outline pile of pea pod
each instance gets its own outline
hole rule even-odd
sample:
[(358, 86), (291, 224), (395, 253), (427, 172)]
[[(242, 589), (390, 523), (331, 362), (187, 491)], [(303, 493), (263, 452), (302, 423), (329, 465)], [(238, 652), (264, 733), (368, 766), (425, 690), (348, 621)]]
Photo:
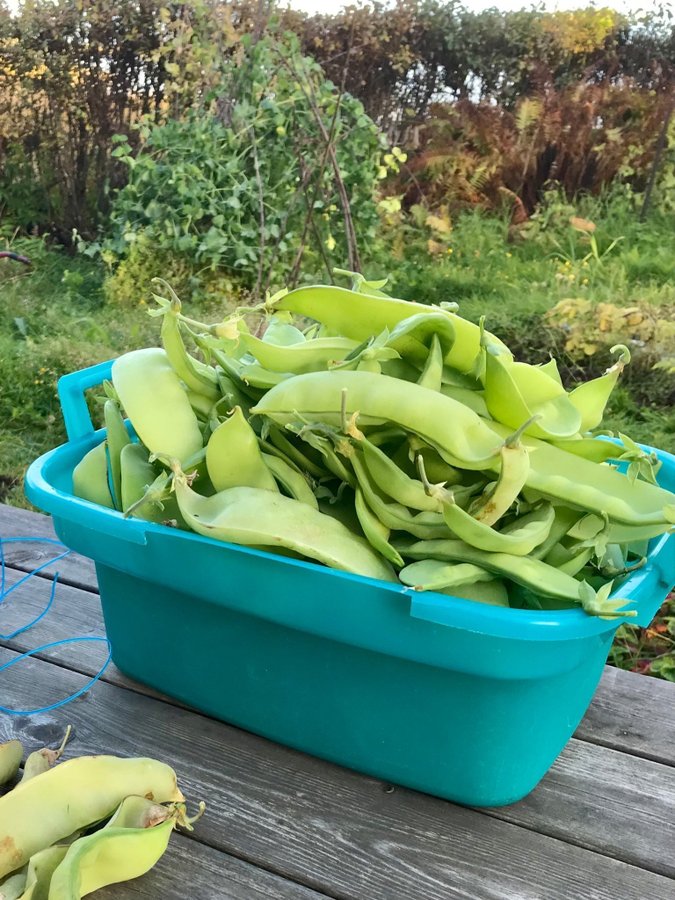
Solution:
[[(617, 358), (604, 375), (566, 390), (553, 359), (539, 367), (516, 361), (506, 345), (484, 328), (459, 316), (454, 305), (428, 306), (386, 296), (383, 282), (369, 282), (355, 274), (351, 288), (311, 286), (280, 292), (255, 307), (241, 308), (216, 324), (203, 324), (185, 315), (179, 300), (166, 283), (151, 314), (161, 317), (161, 347), (132, 351), (115, 360), (105, 402), (106, 440), (87, 454), (73, 474), (74, 494), (128, 514), (185, 528), (216, 539), (273, 550), (365, 576), (505, 607), (544, 609), (581, 607), (589, 614), (609, 617), (632, 616), (629, 604), (612, 594), (617, 579), (644, 563), (649, 540), (671, 530), (675, 521), (675, 495), (657, 485), (658, 460), (624, 435), (612, 443), (598, 431), (608, 399), (630, 357), (627, 347), (612, 348)], [(126, 412), (136, 437), (124, 426)]]
[(67, 735), (58, 751), (44, 748), (28, 755), (22, 771), (23, 747), (19, 741), (13, 740), (0, 745), (0, 786), (18, 780), (17, 784), (0, 798), (0, 900), (76, 900), (105, 886), (141, 876), (154, 866), (166, 850), (172, 831), (178, 826), (192, 831), (192, 823), (203, 813), (203, 803), (197, 816), (188, 819), (183, 796), (177, 785), (176, 774), (168, 765), (152, 759), (105, 756), (83, 756), (55, 765), (64, 750)]

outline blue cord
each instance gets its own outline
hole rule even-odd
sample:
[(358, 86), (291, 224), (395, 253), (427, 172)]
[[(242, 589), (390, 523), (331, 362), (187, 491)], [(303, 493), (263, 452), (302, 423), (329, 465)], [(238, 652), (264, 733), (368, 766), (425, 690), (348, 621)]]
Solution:
[[(111, 661), (112, 651), (109, 640), (105, 637), (74, 637), (46, 644), (24, 653), (0, 666), (0, 673), (24, 659), (51, 648), (81, 642), (105, 642), (108, 648), (108, 656), (100, 670), (87, 684), (71, 695), (51, 705), (30, 710), (12, 710), (0, 704), (0, 711), (10, 715), (31, 715), (53, 711), (76, 699), (86, 692), (101, 678)], [(0, 605), (10, 593), (47, 567), (69, 555), (71, 551), (68, 549), (43, 563), (25, 575), (8, 589), (6, 589), (6, 565), (3, 545), (20, 542), (49, 544), (65, 547), (60, 541), (50, 538), (28, 537), (22, 537), (0, 538)], [(49, 599), (44, 609), (32, 621), (9, 634), (0, 633), (0, 640), (10, 640), (27, 631), (46, 616), (54, 602), (59, 576), (57, 571), (52, 581)]]

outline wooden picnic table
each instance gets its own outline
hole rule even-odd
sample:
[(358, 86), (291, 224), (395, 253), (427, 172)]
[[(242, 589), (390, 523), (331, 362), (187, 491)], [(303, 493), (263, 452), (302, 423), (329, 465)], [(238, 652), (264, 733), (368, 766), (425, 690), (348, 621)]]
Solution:
[[(675, 690), (673, 684), (607, 667), (588, 714), (548, 775), (524, 801), (501, 809), (471, 809), (367, 777), (284, 747), (188, 709), (125, 676), (111, 664), (101, 681), (81, 698), (53, 712), (31, 716), (0, 715), (0, 741), (19, 737), (29, 752), (45, 744), (58, 746), (69, 723), (73, 729), (66, 755), (101, 753), (157, 757), (173, 765), (193, 809), (204, 798), (208, 810), (191, 835), (175, 834), (166, 855), (151, 873), (133, 882), (104, 889), (98, 896), (118, 900), (140, 897), (173, 900), (357, 898), (361, 900), (435, 900), (450, 898), (525, 900), (673, 900), (675, 895)], [(53, 568), (61, 572), (55, 603), (49, 614), (28, 633), (0, 644), (0, 664), (41, 644), (73, 636), (104, 635), (94, 566), (74, 553), (12, 592), (0, 608), (0, 632), (8, 634), (39, 613), (48, 599)], [(98, 670), (105, 655), (105, 644), (80, 643), (39, 654), (0, 674), (0, 704), (17, 709), (45, 705), (78, 689)], [(49, 517), (0, 505), (1, 536), (54, 536)], [(7, 587), (53, 555), (53, 547), (37, 544), (7, 544)]]

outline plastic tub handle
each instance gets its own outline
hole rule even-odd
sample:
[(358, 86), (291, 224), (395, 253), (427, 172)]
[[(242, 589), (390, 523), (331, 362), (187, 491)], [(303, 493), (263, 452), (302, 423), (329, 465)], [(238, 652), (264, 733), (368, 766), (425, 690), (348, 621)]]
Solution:
[(91, 418), (84, 393), (87, 389), (100, 384), (111, 377), (111, 371), (114, 360), (110, 360), (63, 376), (59, 379), (57, 387), (67, 434), (70, 441), (74, 441), (92, 435), (95, 430)]

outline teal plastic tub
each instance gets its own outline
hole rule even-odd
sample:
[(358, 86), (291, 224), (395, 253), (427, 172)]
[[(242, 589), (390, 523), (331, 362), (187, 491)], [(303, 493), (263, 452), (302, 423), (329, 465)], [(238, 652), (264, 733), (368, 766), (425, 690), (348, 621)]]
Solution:
[[(104, 434), (93, 430), (83, 391), (110, 376), (110, 362), (61, 378), (59, 389), (70, 442), (38, 458), (26, 475), (26, 494), (32, 503), (52, 514), (57, 534), (66, 545), (95, 561), (106, 627), (116, 665), (125, 673), (208, 714), (300, 750), (380, 778), (469, 805), (496, 806), (515, 802), (531, 791), (556, 759), (585, 713), (599, 681), (618, 623), (590, 617), (580, 610), (545, 612), (498, 608), (434, 593), (418, 593), (406, 588), (136, 520), (76, 498), (72, 493), (72, 470), (80, 459)], [(675, 537), (653, 540), (647, 564), (624, 581), (619, 593), (635, 603), (637, 624), (648, 625), (675, 580)], [(662, 484), (675, 489), (675, 457), (660, 452)]]

